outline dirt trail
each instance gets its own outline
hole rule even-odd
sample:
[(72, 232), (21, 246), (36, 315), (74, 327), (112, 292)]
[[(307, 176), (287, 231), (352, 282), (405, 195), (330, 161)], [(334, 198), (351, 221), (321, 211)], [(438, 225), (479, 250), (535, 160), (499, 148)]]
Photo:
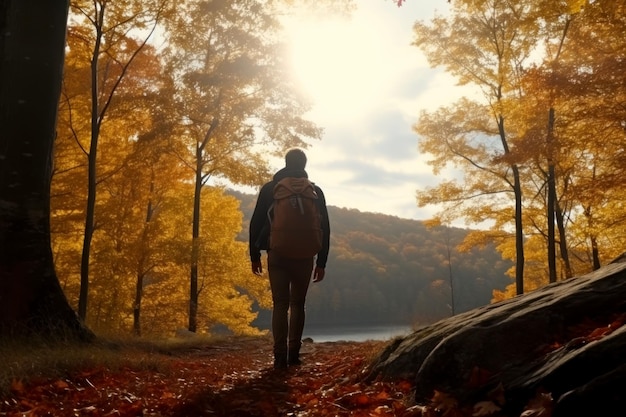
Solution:
[(120, 370), (101, 368), (88, 369), (62, 378), (34, 381), (27, 384), (15, 382), (10, 396), (0, 402), (0, 416), (237, 416), (348, 416), (407, 415), (407, 400), (412, 385), (404, 381), (363, 383), (363, 372), (370, 359), (386, 344), (382, 341), (305, 343), (301, 352), (302, 365), (275, 372), (272, 367), (271, 341), (264, 338), (235, 338), (206, 346), (175, 351), (149, 354), (158, 355), (162, 365), (152, 371), (139, 363)]

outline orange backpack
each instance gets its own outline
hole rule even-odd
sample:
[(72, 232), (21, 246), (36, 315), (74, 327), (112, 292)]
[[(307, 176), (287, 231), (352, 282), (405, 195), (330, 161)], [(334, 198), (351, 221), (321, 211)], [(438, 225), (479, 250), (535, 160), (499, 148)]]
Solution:
[(322, 249), (322, 239), (321, 216), (319, 208), (318, 197), (313, 184), (306, 178), (287, 177), (281, 180), (276, 184), (273, 191), (274, 201), (268, 212), (269, 219), (271, 225), (270, 230), (269, 249), (282, 256), (288, 258), (301, 259), (313, 257)]

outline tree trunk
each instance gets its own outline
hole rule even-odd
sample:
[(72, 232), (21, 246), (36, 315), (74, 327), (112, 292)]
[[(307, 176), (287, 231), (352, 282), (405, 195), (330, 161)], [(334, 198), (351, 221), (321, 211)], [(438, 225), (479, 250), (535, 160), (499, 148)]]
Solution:
[(88, 156), (88, 190), (85, 220), (84, 239), (81, 260), (81, 280), (78, 312), (81, 319), (86, 320), (88, 307), (89, 283), (89, 266), (92, 240), (95, 229), (95, 211), (97, 179), (97, 151), (101, 120), (99, 112), (98, 63), (100, 52), (100, 48), (103, 36), (102, 27), (106, 6), (104, 3), (100, 8), (96, 23), (96, 36), (91, 63), (91, 135), (90, 148)]
[(516, 289), (516, 294), (519, 295), (524, 293), (524, 265), (525, 261), (524, 248), (524, 236), (522, 216), (522, 191), (519, 170), (517, 165), (513, 163), (512, 167), (514, 178), (515, 208), (516, 260), (516, 269), (515, 273)]
[(547, 245), (548, 249), (549, 281), (551, 283), (556, 282), (557, 278), (556, 263), (556, 241), (555, 218), (556, 187), (555, 168), (553, 154), (553, 137), (555, 114), (554, 108), (550, 108), (549, 112), (547, 142), (548, 175), (547, 182), (548, 189), (547, 198), (547, 214), (546, 212), (548, 231), (548, 240)]
[(556, 205), (556, 217), (559, 234), (560, 255), (563, 263), (565, 274), (566, 279), (572, 278), (574, 273), (572, 269), (571, 264), (569, 257), (569, 251), (567, 245), (567, 241), (564, 222), (563, 213), (557, 198)]
[(192, 332), (197, 332), (198, 296), (198, 277), (199, 237), (200, 213), (201, 192), (203, 183), (202, 178), (202, 148), (198, 146), (196, 157), (196, 172), (194, 196), (193, 215), (192, 248), (190, 282), (190, 293), (189, 316), (188, 330)]
[[(141, 336), (141, 308), (143, 296), (144, 281), (147, 273), (147, 265), (149, 256), (149, 252), (147, 248), (149, 243), (148, 232), (154, 211), (152, 201), (152, 197), (148, 201), (145, 224), (142, 232), (140, 249), (142, 253), (139, 258), (139, 261), (137, 269), (137, 275), (135, 297), (135, 301), (133, 309), (133, 331), (136, 336)], [(154, 171), (151, 172), (150, 191), (150, 196), (152, 196), (154, 190)]]
[[(518, 164), (511, 163), (511, 167), (514, 179), (513, 188), (515, 199), (515, 224), (516, 258), (516, 268), (515, 272), (516, 290), (517, 295), (523, 294), (524, 290), (523, 284), (524, 264), (525, 260), (524, 253), (524, 240), (522, 214), (522, 189)], [(502, 143), (505, 155), (509, 155), (510, 152), (504, 127), (504, 118), (501, 114), (498, 118), (498, 126), (500, 138)]]
[(0, 124), (2, 131), (0, 138), (0, 243), (0, 334), (53, 337), (57, 339), (66, 338), (90, 339), (94, 335), (85, 328), (67, 301), (56, 276), (50, 242), (50, 186), (57, 111), (62, 79), (66, 29), (69, 0), (0, 0)]
[(591, 241), (592, 254), (593, 270), (597, 270), (601, 268), (601, 264), (599, 254), (599, 248), (596, 236), (592, 235), (590, 239)]
[[(589, 237), (591, 249), (592, 266), (593, 270), (598, 270), (601, 266), (599, 255), (599, 248), (596, 234), (591, 231)], [(584, 209), (584, 214), (587, 219), (587, 224), (590, 230), (593, 230), (594, 223), (594, 219), (592, 213), (592, 209), (589, 205)], [(595, 177), (595, 171), (594, 174)]]

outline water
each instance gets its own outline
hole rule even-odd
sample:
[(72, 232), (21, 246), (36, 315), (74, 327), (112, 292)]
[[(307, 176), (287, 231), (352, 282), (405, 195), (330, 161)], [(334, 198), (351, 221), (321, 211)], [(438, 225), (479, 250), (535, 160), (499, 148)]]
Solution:
[(407, 335), (412, 332), (412, 327), (405, 325), (366, 326), (332, 327), (309, 327), (305, 326), (303, 338), (311, 337), (314, 342), (352, 341), (359, 342), (369, 340), (388, 340), (398, 336), (402, 336)]

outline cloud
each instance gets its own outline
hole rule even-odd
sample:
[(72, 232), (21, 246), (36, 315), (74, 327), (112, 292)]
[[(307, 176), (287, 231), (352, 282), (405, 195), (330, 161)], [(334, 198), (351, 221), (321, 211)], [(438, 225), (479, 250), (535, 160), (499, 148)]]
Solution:
[[(325, 22), (326, 32), (333, 31), (332, 36), (323, 36), (313, 25), (311, 34), (303, 33), (304, 25), (292, 25), (298, 29), (296, 39), (306, 43), (306, 49), (298, 48), (301, 59), (306, 59), (301, 78), (304, 85), (315, 92), (317, 84), (317, 102), (308, 117), (325, 130), (321, 141), (315, 141), (307, 151), (308, 161), (307, 170), (311, 179), (321, 186), (330, 205), (423, 220), (431, 217), (438, 211), (437, 207), (417, 208), (415, 195), (416, 190), (437, 184), (441, 179), (433, 175), (427, 163), (428, 156), (418, 153), (418, 136), (411, 130), (423, 110), (433, 111), (458, 99), (467, 90), (457, 86), (454, 79), (439, 69), (432, 69), (419, 49), (411, 45), (413, 24), (417, 20), (429, 21), (438, 6), (445, 13), (449, 5), (445, 2), (410, 1), (399, 8), (391, 1), (377, 0), (358, 0), (359, 9), (345, 28)], [(282, 168), (282, 159), (273, 160), (275, 170)], [(326, 74), (327, 82), (316, 77), (321, 74)], [(334, 49), (335, 43), (343, 45), (340, 50)]]
[(309, 173), (312, 179), (322, 186), (330, 204), (341, 207), (356, 208), (362, 211), (379, 212), (406, 218), (422, 219), (431, 218), (434, 212), (432, 208), (421, 209), (416, 206), (415, 191), (425, 184), (434, 184), (435, 179), (417, 151), (417, 136), (412, 133), (404, 115), (397, 111), (386, 111), (372, 117), (358, 126), (350, 128), (342, 127), (329, 130), (325, 138), (308, 151), (309, 157)]

